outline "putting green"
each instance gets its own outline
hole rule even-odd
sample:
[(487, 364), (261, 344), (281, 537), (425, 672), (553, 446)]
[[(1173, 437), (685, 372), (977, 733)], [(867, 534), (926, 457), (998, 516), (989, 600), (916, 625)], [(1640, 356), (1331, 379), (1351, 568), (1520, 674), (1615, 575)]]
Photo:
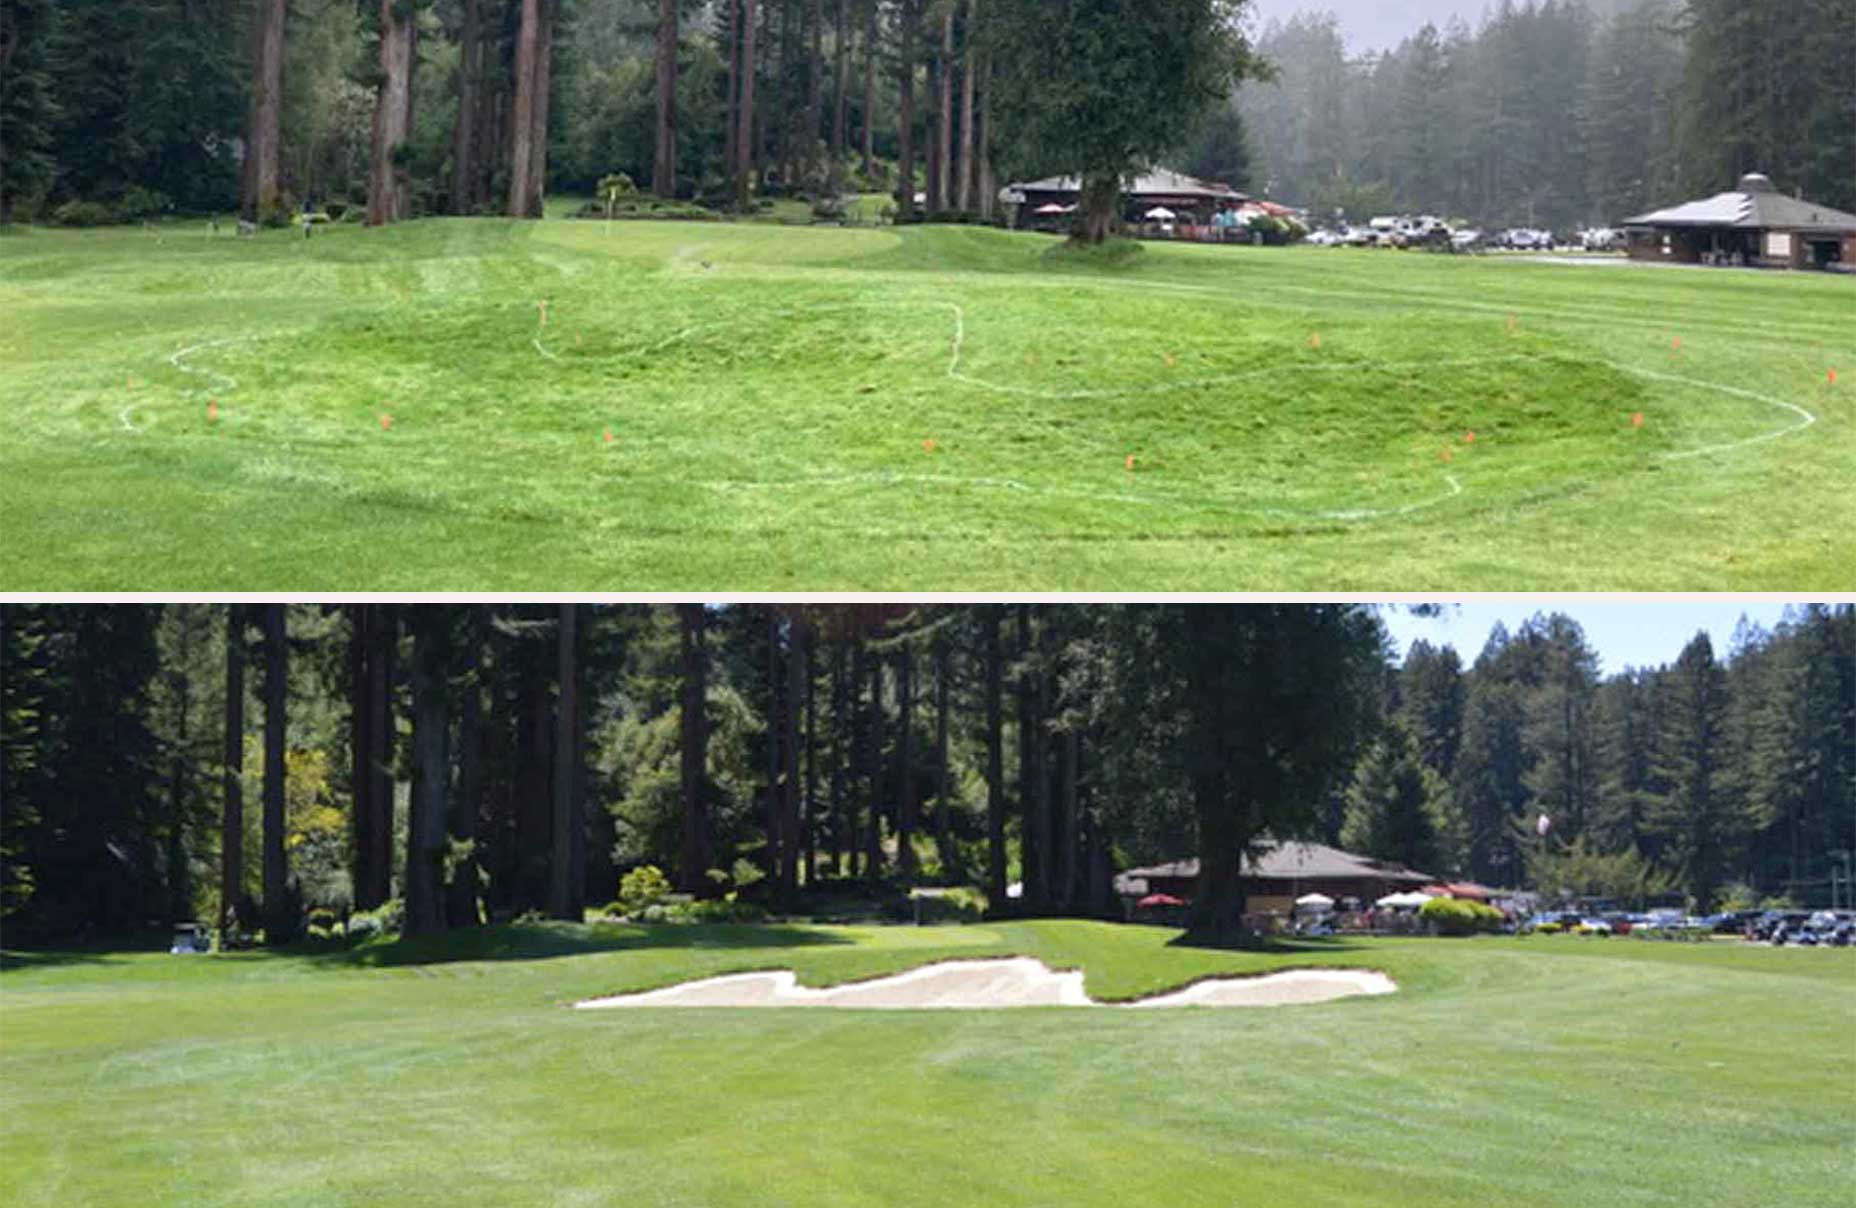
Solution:
[[(1748, 298), (1795, 308), (1791, 323), (1760, 323), (1700, 311), (1653, 356), (1643, 329), (1671, 324), (1614, 310), (1649, 286), (1713, 301), (1722, 283), (1683, 273), (1478, 263), (1308, 250), (1159, 247), (1115, 265), (1057, 255), (1047, 240), (975, 230), (842, 231), (675, 224), (452, 222), (310, 240), (213, 241), (177, 229), (130, 261), (124, 236), (33, 235), (0, 241), (30, 328), (9, 378), (17, 446), (0, 500), (17, 538), (0, 564), (24, 586), (723, 588), (1134, 586), (1147, 570), (1174, 586), (1343, 585), (1362, 574), (1379, 587), (1625, 586), (1645, 577), (1708, 585), (1692, 555), (1671, 574), (1618, 552), (1648, 535), (1619, 510), (1709, 509), (1792, 467), (1854, 469), (1847, 406), (1800, 369), (1850, 350), (1835, 311), (1856, 296), (1849, 282), (1735, 276)], [(1549, 544), (1601, 508), (1578, 565), (1527, 558), (1510, 530), (1536, 524)], [(285, 558), (225, 523), (238, 511), (261, 533), (282, 522), (334, 552)], [(1730, 561), (1786, 589), (1761, 542), (1734, 539)], [(100, 500), (137, 499), (133, 541), (95, 511)], [(1790, 534), (1834, 551), (1850, 534), (1823, 518)], [(1267, 554), (1262, 581), (1224, 581), (1243, 550)], [(90, 481), (102, 494), (44, 488), (49, 470)], [(1831, 582), (1815, 551), (1778, 564)], [(547, 547), (547, 576), (507, 552)], [(150, 543), (177, 552), (158, 566), (134, 565)], [(1471, 560), (1439, 558), (1444, 532)], [(1054, 571), (1061, 547), (1092, 551)], [(433, 546), (471, 556), (440, 563)]]

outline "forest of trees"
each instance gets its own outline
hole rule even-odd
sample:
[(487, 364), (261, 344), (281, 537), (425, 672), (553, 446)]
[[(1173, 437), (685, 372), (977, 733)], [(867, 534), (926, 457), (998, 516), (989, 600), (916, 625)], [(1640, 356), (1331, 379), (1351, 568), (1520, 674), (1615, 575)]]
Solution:
[[(548, 188), (592, 194), (600, 181), (619, 173), (658, 196), (744, 209), (764, 194), (830, 195), (847, 188), (894, 192), (899, 212), (991, 217), (1000, 183), (993, 148), (1009, 144), (991, 113), (1023, 73), (994, 74), (994, 56), (1049, 30), (1046, 6), (1029, 0), (296, 0), (12, 0), (0, 12), (0, 130), (6, 142), (0, 211), (81, 224), (178, 212), (242, 211), (248, 218), (280, 222), (305, 203), (348, 207), (374, 225), (425, 214), (538, 216)], [(1156, 25), (1110, 21), (1078, 43), (1095, 61), (1068, 56), (1058, 66), (1072, 84), (1110, 86), (1106, 63), (1150, 61), (1161, 120), (1133, 109), (1082, 113), (1123, 160), (1175, 137), (1183, 113), (1226, 92), (1244, 70), (1243, 0), (1153, 0)], [(1051, 154), (1017, 139), (1021, 167)], [(1074, 122), (1063, 128), (1080, 147), (1086, 133)]]
[(586, 194), (617, 172), (654, 194), (740, 209), (769, 194), (831, 195), (844, 188), (893, 192), (899, 213), (993, 218), (1002, 181), (1154, 157), (1330, 215), (1423, 210), (1492, 224), (1613, 222), (1636, 210), (1730, 187), (1741, 172), (1758, 169), (1826, 204), (1856, 209), (1856, 0), (1500, 0), (1477, 27), (1423, 28), (1390, 53), (1350, 57), (1337, 21), (1316, 11), (1266, 28), (1255, 46), (1240, 33), (1249, 11), (1241, 0), (1146, 0), (1136, 21), (1096, 5), (1033, 0), (274, 0), (12, 0), (0, 9), (0, 221), (15, 213), (78, 223), (239, 209), (275, 221), (305, 203), (349, 207), (375, 224), (428, 213), (537, 216), (548, 189)]
[(1252, 187), (1330, 218), (1339, 209), (1355, 222), (1379, 213), (1426, 212), (1493, 225), (1611, 224), (1649, 209), (1730, 189), (1742, 173), (1758, 171), (1827, 205), (1856, 210), (1856, 0), (1503, 0), (1488, 7), (1479, 25), (1426, 26), (1386, 54), (1348, 55), (1344, 28), (1319, 8), (1263, 30), (1257, 49), (1278, 71), (1274, 81), (1247, 84), (1236, 106), (1251, 139)]
[(1835, 852), (1856, 850), (1856, 606), (1797, 608), (1772, 632), (1744, 630), (1725, 653), (1699, 635), (1671, 666), (1603, 677), (1578, 625), (1557, 614), (1493, 636), (1472, 665), (1421, 642), (1395, 661), (1378, 612), (1359, 605), (727, 605), (16, 605), (0, 608), (0, 854), (8, 935), (24, 941), (127, 932), (161, 920), (227, 921), (288, 939), (315, 909), (339, 916), (399, 900), (414, 934), (534, 913), (572, 918), (611, 899), (624, 870), (656, 864), (684, 891), (801, 911), (821, 893), (894, 894), (916, 885), (977, 885), (998, 910), (1113, 916), (1112, 873), (1151, 860), (1209, 853), (1193, 924), (1219, 936), (1238, 926), (1243, 906), (1231, 856), (1262, 834), (1321, 838), (1448, 877), (1640, 899), (1668, 893), (1701, 906), (1773, 895), (1825, 902)]

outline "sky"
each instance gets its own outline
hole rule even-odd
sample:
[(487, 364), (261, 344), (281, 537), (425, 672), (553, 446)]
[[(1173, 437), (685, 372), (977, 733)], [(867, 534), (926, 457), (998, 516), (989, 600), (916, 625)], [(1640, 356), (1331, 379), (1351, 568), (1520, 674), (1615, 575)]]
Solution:
[(1439, 646), (1454, 646), (1465, 667), (1474, 661), (1497, 620), (1512, 632), (1536, 613), (1562, 612), (1581, 624), (1589, 644), (1599, 654), (1601, 675), (1613, 675), (1628, 666), (1649, 667), (1672, 663), (1689, 640), (1704, 629), (1709, 633), (1717, 657), (1725, 657), (1731, 649), (1733, 634), (1742, 616), (1769, 629), (1779, 621), (1788, 604), (1758, 600), (1682, 601), (1583, 601), (1577, 598), (1527, 597), (1518, 599), (1486, 598), (1446, 605), (1442, 616), (1432, 619), (1415, 617), (1405, 608), (1393, 606), (1381, 612), (1401, 658), (1419, 637)]
[(1350, 49), (1356, 52), (1389, 49), (1429, 21), (1442, 29), (1453, 15), (1461, 15), (1473, 25), (1479, 19), (1485, 0), (1251, 0), (1259, 31), (1271, 19), (1286, 20), (1299, 11), (1332, 11), (1337, 16)]

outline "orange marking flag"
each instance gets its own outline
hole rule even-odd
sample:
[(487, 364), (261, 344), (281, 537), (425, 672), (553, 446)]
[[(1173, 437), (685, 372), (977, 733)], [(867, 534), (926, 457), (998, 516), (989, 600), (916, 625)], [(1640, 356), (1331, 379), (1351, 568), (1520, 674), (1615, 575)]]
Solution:
[(207, 411), (207, 418), (209, 423), (215, 423), (218, 417), (218, 411), (216, 401), (209, 400)]
[(1643, 427), (1644, 423), (1644, 414), (1641, 412), (1635, 412), (1632, 417), (1632, 423), (1633, 427), (1639, 429)]
[(380, 425), (383, 431), (390, 429), (392, 421), (390, 415), (383, 413), (380, 417)]

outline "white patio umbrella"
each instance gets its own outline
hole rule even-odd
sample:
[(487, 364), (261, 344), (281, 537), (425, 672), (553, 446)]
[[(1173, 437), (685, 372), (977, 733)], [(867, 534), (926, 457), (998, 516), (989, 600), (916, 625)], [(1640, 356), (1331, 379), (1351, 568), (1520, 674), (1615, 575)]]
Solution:
[(1408, 891), (1388, 895), (1377, 900), (1375, 905), (1379, 907), (1396, 909), (1418, 907), (1430, 900), (1430, 896), (1416, 891)]
[(1145, 213), (1145, 218), (1151, 220), (1170, 221), (1177, 217), (1176, 213), (1168, 208), (1162, 206), (1152, 208)]
[(1331, 908), (1334, 904), (1334, 898), (1318, 893), (1309, 893), (1295, 899), (1295, 906), (1319, 911)]

